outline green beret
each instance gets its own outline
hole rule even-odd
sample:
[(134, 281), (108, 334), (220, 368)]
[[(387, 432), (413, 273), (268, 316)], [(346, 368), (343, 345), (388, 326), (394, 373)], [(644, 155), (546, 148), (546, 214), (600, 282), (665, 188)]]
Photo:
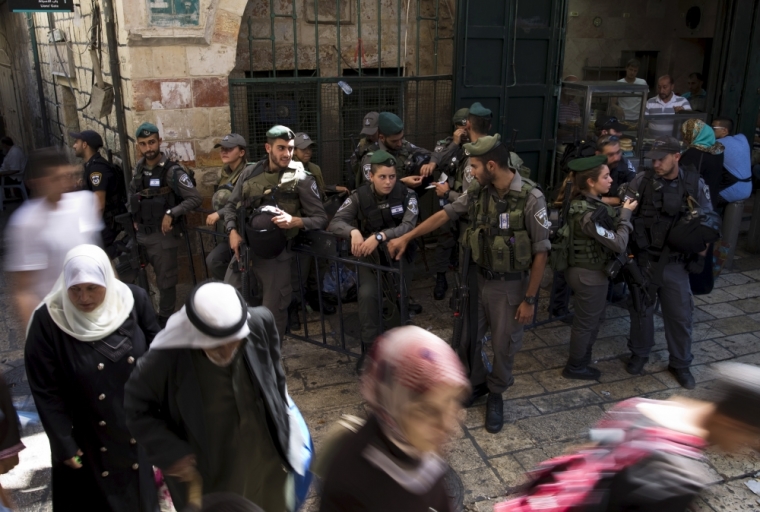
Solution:
[(466, 123), (469, 113), (469, 108), (461, 108), (455, 112), (452, 121), (452, 125), (463, 125)]
[(385, 135), (395, 135), (401, 133), (404, 129), (404, 124), (400, 117), (390, 112), (383, 112), (379, 114), (378, 124), (379, 132)]
[(159, 129), (155, 125), (151, 123), (145, 122), (138, 127), (136, 131), (136, 138), (144, 137), (148, 137), (153, 134), (159, 134)]
[(266, 137), (269, 139), (283, 139), (289, 141), (295, 139), (295, 133), (289, 128), (285, 126), (281, 125), (275, 125), (266, 132)]
[(386, 166), (396, 166), (396, 160), (391, 154), (384, 150), (378, 150), (373, 153), (370, 160), (370, 164), (382, 164)]
[(492, 117), (492, 111), (482, 106), (481, 102), (474, 102), (469, 109), (469, 114), (480, 117)]
[(568, 163), (568, 168), (573, 171), (578, 172), (582, 172), (590, 170), (600, 166), (607, 163), (607, 157), (601, 154), (593, 156), (582, 158), (575, 159)]
[(493, 136), (485, 136), (478, 138), (477, 142), (473, 143), (467, 143), (463, 145), (464, 149), (472, 156), (480, 156), (489, 152), (500, 144), (500, 134), (496, 134)]

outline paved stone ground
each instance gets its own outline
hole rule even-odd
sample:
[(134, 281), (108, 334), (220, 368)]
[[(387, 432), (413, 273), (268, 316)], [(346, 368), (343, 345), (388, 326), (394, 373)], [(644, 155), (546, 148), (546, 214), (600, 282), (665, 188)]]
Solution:
[[(695, 298), (694, 355), (693, 373), (699, 385), (691, 392), (682, 390), (666, 370), (667, 355), (661, 318), (656, 319), (656, 346), (645, 375), (632, 377), (623, 370), (629, 324), (627, 310), (610, 305), (593, 354), (602, 373), (601, 383), (564, 380), (559, 373), (565, 361), (570, 327), (557, 321), (527, 332), (523, 350), (517, 355), (515, 385), (504, 394), (506, 423), (499, 435), (488, 434), (483, 428), (485, 409), (484, 399), (467, 411), (461, 428), (448, 447), (448, 460), (461, 477), (465, 491), (465, 506), (472, 511), (488, 511), (522, 482), (524, 473), (537, 463), (585, 441), (588, 427), (617, 401), (635, 396), (663, 399), (677, 393), (694, 397), (708, 397), (712, 389), (709, 364), (726, 359), (760, 365), (760, 256), (738, 251), (733, 270), (721, 275), (712, 294)], [(287, 337), (282, 346), (290, 393), (309, 423), (317, 449), (331, 425), (344, 413), (366, 415), (358, 388), (354, 358)], [(692, 507), (694, 512), (760, 510), (759, 499), (745, 485), (760, 469), (760, 455), (749, 450), (739, 455), (726, 455), (710, 450), (705, 464), (714, 482)], [(49, 446), (39, 424), (32, 421), (23, 429), (27, 449), (21, 453), (21, 465), (0, 478), (3, 486), (10, 489), (21, 511), (50, 511)], [(11, 383), (15, 403), (24, 417), (33, 416), (34, 410), (23, 368), (23, 330), (13, 318), (7, 278), (0, 275), (0, 369)], [(423, 313), (413, 319), (414, 323), (447, 339), (451, 335), (449, 301), (432, 301), (432, 279), (416, 280), (412, 295), (425, 307)], [(348, 306), (347, 330), (356, 330), (356, 320)], [(318, 510), (318, 498), (312, 495), (304, 509)], [(318, 326), (315, 315), (311, 315), (310, 330)], [(0, 216), (2, 226), (7, 220), (7, 211)]]

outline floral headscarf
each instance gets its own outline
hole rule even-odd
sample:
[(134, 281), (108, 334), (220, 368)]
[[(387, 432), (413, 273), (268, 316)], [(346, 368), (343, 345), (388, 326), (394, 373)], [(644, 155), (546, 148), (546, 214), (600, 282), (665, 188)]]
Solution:
[(687, 147), (692, 148), (715, 155), (722, 154), (725, 148), (721, 143), (717, 142), (713, 129), (701, 120), (692, 118), (687, 120), (682, 126), (681, 129), (683, 136), (683, 142)]

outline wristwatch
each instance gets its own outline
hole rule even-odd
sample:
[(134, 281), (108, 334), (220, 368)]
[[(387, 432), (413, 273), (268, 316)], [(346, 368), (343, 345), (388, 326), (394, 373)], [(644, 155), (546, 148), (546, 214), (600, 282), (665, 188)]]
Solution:
[(165, 214), (168, 216), (173, 217), (172, 212), (172, 211), (173, 210), (170, 209), (166, 210)]
[(375, 238), (378, 242), (382, 243), (384, 239), (383, 236), (384, 235), (380, 232), (376, 232), (378, 233), (375, 233)]
[(231, 227), (227, 227), (226, 229), (225, 227), (225, 234), (229, 236), (232, 233), (230, 232), (236, 228)]
[(535, 305), (537, 301), (537, 296), (528, 296), (526, 295), (523, 300), (526, 304), (531, 305)]
[(447, 190), (443, 195), (443, 199), (444, 199), (448, 201), (449, 199), (451, 190)]

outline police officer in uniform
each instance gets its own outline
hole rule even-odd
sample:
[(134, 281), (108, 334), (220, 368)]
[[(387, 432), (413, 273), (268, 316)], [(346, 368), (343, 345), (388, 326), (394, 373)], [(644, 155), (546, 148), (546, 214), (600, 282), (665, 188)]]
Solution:
[[(232, 133), (224, 136), (220, 142), (213, 147), (219, 148), (221, 159), (224, 165), (221, 171), (219, 181), (216, 186), (212, 199), (212, 206), (215, 211), (206, 218), (206, 226), (216, 226), (224, 232), (223, 222), (219, 222), (221, 218), (220, 212), (225, 205), (237, 181), (245, 168), (253, 164), (246, 164), (246, 152), (247, 144), (244, 138), (238, 134)], [(221, 240), (211, 252), (206, 256), (206, 262), (211, 277), (216, 280), (223, 280), (232, 259), (232, 252), (226, 240)]]
[(113, 244), (122, 229), (115, 219), (116, 216), (127, 211), (126, 204), (127, 198), (124, 177), (120, 170), (111, 164), (100, 154), (99, 149), (104, 145), (101, 136), (93, 130), (86, 130), (80, 133), (72, 132), (68, 134), (75, 140), (73, 147), (76, 156), (84, 161), (83, 188), (94, 192), (98, 199), (103, 216), (105, 226), (101, 234), (103, 239), (104, 249), (109, 258), (113, 259), (119, 255), (119, 249)]
[[(550, 224), (543, 194), (535, 183), (522, 177), (510, 167), (510, 153), (496, 135), (480, 137), (477, 142), (463, 145), (469, 153), (472, 174), (475, 179), (465, 193), (412, 231), (388, 243), (391, 256), (400, 257), (409, 241), (440, 227), (450, 220), (457, 221), (461, 215), (468, 214), (469, 223), (461, 241), (471, 249), (472, 259), (477, 266), (479, 298), (479, 316), (477, 320), (477, 334), (469, 346), (462, 346), (460, 355), (468, 367), (473, 390), (469, 403), (488, 393), (486, 428), (491, 434), (500, 431), (503, 425), (503, 393), (514, 381), (512, 371), (515, 355), (522, 345), (523, 325), (530, 322), (534, 316), (539, 288), (551, 245), (548, 238)], [(481, 355), (480, 343), (489, 327), (492, 335), (494, 356), (492, 373), (487, 374)]]
[(623, 155), (619, 139), (614, 136), (610, 136), (604, 135), (597, 140), (596, 155), (603, 155), (607, 157), (607, 165), (610, 170), (610, 175), (613, 181), (608, 193), (604, 195), (603, 200), (606, 204), (613, 206), (618, 206), (622, 204), (619, 195), (619, 190), (622, 185), (633, 180), (636, 174), (635, 168), (632, 165)]
[(457, 158), (462, 152), (461, 144), (469, 142), (467, 134), (467, 124), (469, 112), (469, 108), (461, 108), (455, 112), (452, 118), (453, 134), (437, 142), (429, 163), (424, 165), (421, 170), (421, 175), (426, 176), (430, 175), (436, 170), (440, 172), (450, 173), (452, 169), (456, 167)]
[(177, 225), (188, 212), (200, 207), (202, 198), (184, 167), (179, 163), (170, 159), (160, 151), (161, 140), (158, 128), (150, 123), (144, 123), (136, 130), (136, 144), (142, 156), (137, 163), (130, 186), (130, 210), (136, 226), (138, 244), (144, 248), (149, 262), (155, 271), (159, 293), (159, 304), (158, 319), (160, 327), (164, 327), (168, 319), (175, 311), (176, 287), (178, 276), (178, 252), (180, 233)]
[(425, 155), (431, 153), (427, 150), (420, 148), (404, 139), (404, 123), (397, 115), (390, 112), (381, 112), (378, 118), (378, 140), (365, 155), (361, 161), (361, 169), (358, 176), (357, 187), (363, 183), (370, 180), (370, 175), (372, 152), (379, 150), (385, 150), (396, 159), (398, 165), (397, 170), (397, 179), (410, 188), (418, 187), (422, 182), (422, 175), (412, 175), (410, 168), (412, 162), (410, 158), (414, 155)]
[[(328, 230), (340, 237), (351, 240), (351, 253), (363, 260), (387, 265), (392, 263), (379, 255), (378, 248), (381, 244), (405, 234), (412, 230), (416, 224), (419, 211), (416, 193), (399, 182), (396, 176), (396, 160), (385, 150), (374, 151), (371, 160), (370, 181), (353, 192), (342, 205), (329, 225)], [(359, 265), (359, 285), (358, 296), (362, 341), (366, 344), (370, 343), (381, 333), (380, 326), (377, 280), (375, 271)], [(405, 272), (405, 280), (408, 286), (412, 272)], [(411, 271), (411, 264), (406, 264), (405, 269)], [(394, 326), (384, 325), (386, 329)]]
[[(300, 292), (300, 282), (303, 281), (306, 294), (306, 299), (313, 311), (323, 311), (327, 316), (336, 313), (336, 307), (323, 301), (321, 309), (318, 294), (318, 285), (314, 271), (314, 258), (302, 254), (298, 259), (300, 266), (300, 281), (298, 268), (296, 266), (296, 259), (293, 259), (293, 266), (291, 270), (291, 281), (293, 292), (293, 296), (288, 314), (290, 330), (300, 330), (299, 307), (300, 303), (297, 298)], [(348, 188), (337, 185), (326, 185), (320, 166), (312, 162), (313, 150), (317, 142), (304, 132), (295, 133), (293, 161), (302, 163), (305, 169), (316, 181), (323, 203), (327, 202), (327, 194), (348, 193)]]
[[(236, 260), (240, 258), (239, 245), (243, 240), (241, 232), (247, 227), (238, 225), (237, 209), (242, 206), (249, 210), (273, 203), (281, 212), (271, 220), (278, 227), (284, 230), (288, 240), (294, 238), (300, 229), (324, 229), (328, 223), (317, 182), (304, 169), (302, 163), (292, 161), (294, 146), (295, 132), (284, 126), (276, 125), (267, 132), (267, 142), (265, 146), (267, 157), (245, 170), (239, 179), (222, 212), (231, 248), (234, 252)], [(285, 333), (287, 321), (287, 311), (292, 296), (291, 275), (291, 261), (293, 254), (289, 245), (275, 257), (268, 259), (251, 253), (248, 267), (252, 270), (261, 288), (263, 305), (268, 308), (274, 315), (278, 332)], [(226, 282), (232, 279), (231, 270), (227, 270)], [(252, 245), (256, 240), (249, 240)]]
[(573, 190), (566, 227), (561, 235), (566, 235), (567, 243), (566, 279), (575, 294), (575, 312), (571, 332), (568, 362), (561, 374), (567, 379), (598, 380), (601, 374), (599, 370), (588, 366), (605, 307), (608, 288), (608, 276), (605, 270), (608, 264), (615, 256), (626, 251), (630, 232), (633, 230), (630, 220), (632, 212), (638, 204), (635, 200), (627, 200), (618, 214), (615, 208), (605, 203), (603, 195), (608, 192), (612, 182), (606, 156), (599, 155), (573, 160), (568, 166), (574, 173)]
[[(687, 198), (692, 197), (703, 211), (712, 211), (709, 189), (698, 173), (680, 168), (681, 147), (677, 139), (667, 136), (656, 138), (651, 150), (645, 156), (652, 159), (653, 168), (637, 174), (626, 190), (626, 197), (640, 196), (638, 209), (634, 212), (633, 219), (632, 247), (637, 265), (650, 277), (650, 281), (656, 285), (656, 294), (660, 301), (669, 356), (668, 370), (685, 389), (694, 389), (695, 381), (689, 369), (693, 356), (691, 350), (693, 300), (688, 272), (700, 273), (704, 267), (704, 251), (699, 254), (685, 254), (671, 250), (673, 227), (683, 216), (692, 211)], [(653, 304), (644, 311), (638, 313), (631, 308), (631, 326), (629, 346), (632, 355), (626, 369), (630, 374), (640, 374), (648, 360), (651, 349), (654, 344)]]
[(363, 136), (359, 141), (350, 158), (349, 165), (352, 172), (350, 177), (345, 180), (346, 185), (353, 190), (360, 179), (359, 175), (361, 162), (366, 153), (370, 151), (372, 146), (378, 141), (378, 123), (379, 113), (374, 111), (366, 114), (362, 122), (362, 128), (360, 132)]

